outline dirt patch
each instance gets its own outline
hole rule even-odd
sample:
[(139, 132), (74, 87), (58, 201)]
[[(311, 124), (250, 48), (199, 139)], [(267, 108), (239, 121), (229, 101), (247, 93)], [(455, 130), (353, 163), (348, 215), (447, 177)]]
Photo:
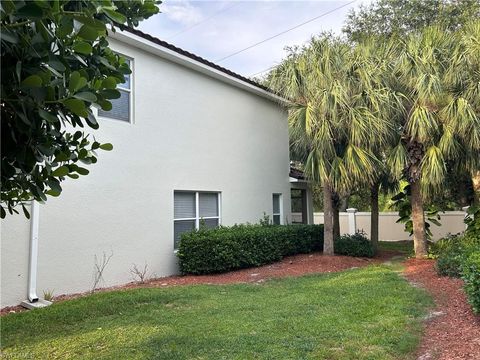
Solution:
[(467, 360), (480, 359), (480, 317), (475, 315), (467, 302), (466, 296), (463, 290), (463, 282), (459, 279), (438, 276), (435, 269), (435, 260), (424, 260), (410, 259), (405, 262), (406, 267), (404, 274), (408, 280), (426, 289), (434, 298), (436, 307), (425, 320), (425, 334), (417, 353), (418, 359), (453, 360)]

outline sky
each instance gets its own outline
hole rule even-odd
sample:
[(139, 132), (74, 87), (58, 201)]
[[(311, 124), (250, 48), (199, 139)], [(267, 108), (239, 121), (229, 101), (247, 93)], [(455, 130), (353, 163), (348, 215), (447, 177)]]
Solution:
[[(340, 35), (343, 23), (349, 11), (371, 1), (369, 0), (339, 0), (335, 1), (329, 0), (304, 1), (294, 0), (235, 1), (193, 0), (165, 0), (160, 6), (161, 12), (140, 24), (139, 29), (143, 31), (247, 77), (261, 76), (263, 71), (279, 63), (286, 55), (286, 47), (303, 44), (314, 35), (324, 31), (332, 31)], [(228, 58), (224, 58), (261, 41), (310, 20), (316, 17), (319, 18), (284, 34)]]

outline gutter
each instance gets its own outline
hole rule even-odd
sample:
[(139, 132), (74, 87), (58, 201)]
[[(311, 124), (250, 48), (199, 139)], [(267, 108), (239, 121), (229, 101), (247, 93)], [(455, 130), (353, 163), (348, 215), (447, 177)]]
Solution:
[(27, 291), (27, 300), (23, 301), (20, 305), (26, 308), (31, 309), (39, 308), (51, 305), (51, 302), (41, 299), (37, 296), (37, 278), (38, 256), (39, 223), (39, 203), (33, 200), (31, 204), (31, 212), (29, 252), (28, 286)]
[(38, 297), (36, 292), (37, 280), (38, 249), (39, 220), (39, 205), (36, 201), (32, 201), (31, 208), (31, 224), (30, 235), (29, 258), (28, 287), (28, 301), (33, 303), (38, 301)]

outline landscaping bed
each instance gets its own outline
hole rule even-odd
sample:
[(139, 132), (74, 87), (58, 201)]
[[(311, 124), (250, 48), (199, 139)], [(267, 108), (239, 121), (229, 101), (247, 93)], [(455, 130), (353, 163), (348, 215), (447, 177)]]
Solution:
[(429, 260), (408, 259), (405, 263), (405, 276), (415, 285), (426, 289), (433, 297), (437, 307), (432, 311), (431, 316), (425, 323), (425, 333), (418, 351), (418, 358), (424, 360), (467, 360), (480, 359), (480, 317), (474, 314), (463, 289), (464, 282), (460, 279), (438, 275), (435, 266), (435, 261)]

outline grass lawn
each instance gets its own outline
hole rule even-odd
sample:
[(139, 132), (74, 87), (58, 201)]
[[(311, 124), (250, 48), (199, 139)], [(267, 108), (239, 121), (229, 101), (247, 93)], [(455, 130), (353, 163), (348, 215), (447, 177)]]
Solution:
[(48, 308), (4, 316), (1, 322), (1, 343), (4, 356), (9, 359), (66, 359), (70, 358), (93, 359), (361, 359), (411, 359), (421, 333), (421, 319), (432, 302), (424, 291), (412, 287), (393, 270), (383, 265), (335, 273), (272, 280), (259, 284), (213, 285), (182, 286), (166, 288), (149, 288), (101, 293), (78, 299), (55, 304)]
[(414, 252), (413, 241), (409, 240), (404, 240), (406, 241), (379, 241), (379, 248), (383, 250), (388, 250), (397, 251), (405, 255), (406, 256), (413, 256)]

